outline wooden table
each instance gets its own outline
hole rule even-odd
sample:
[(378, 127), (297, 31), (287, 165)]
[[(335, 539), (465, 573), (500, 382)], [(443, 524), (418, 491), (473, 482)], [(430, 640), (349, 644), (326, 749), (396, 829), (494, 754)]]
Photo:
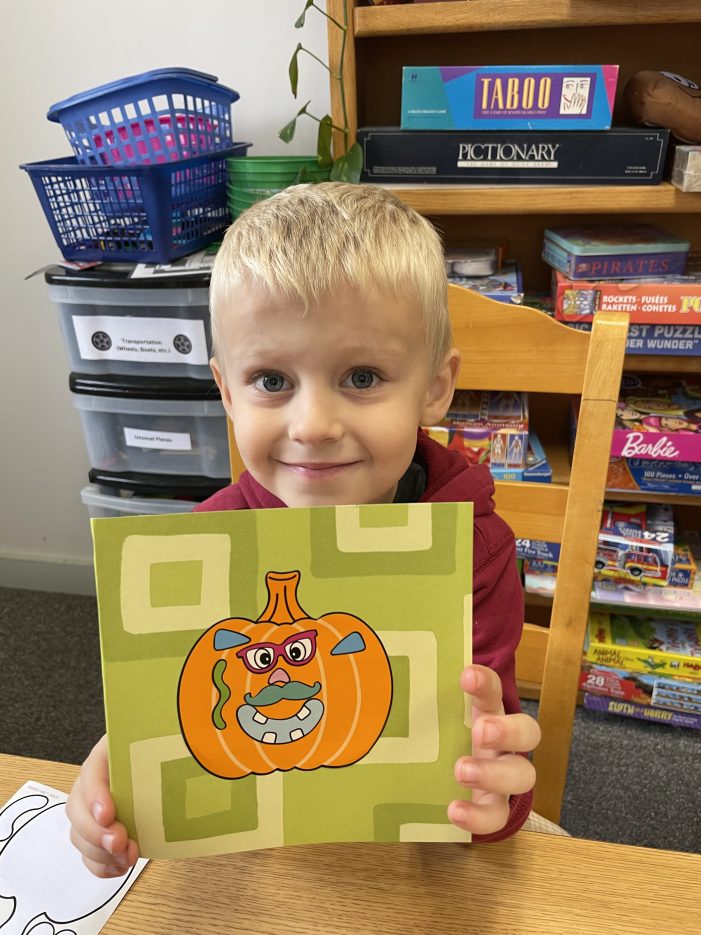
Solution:
[[(290, 935), (453, 933), (461, 935), (579, 935), (701, 933), (701, 856), (522, 832), (507, 841), (490, 845), (355, 844), (293, 847), (221, 857), (150, 863), (103, 930), (108, 935), (211, 935), (239, 933)], [(78, 769), (73, 766), (0, 754), (0, 803), (30, 778), (68, 792)]]

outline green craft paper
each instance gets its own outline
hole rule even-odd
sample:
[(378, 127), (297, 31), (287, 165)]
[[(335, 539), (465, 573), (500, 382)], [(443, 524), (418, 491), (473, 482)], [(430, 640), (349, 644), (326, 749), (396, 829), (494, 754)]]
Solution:
[[(469, 709), (459, 686), (459, 673), (471, 656), (472, 507), (471, 503), (349, 506), (132, 517), (93, 520), (93, 529), (111, 782), (118, 813), (146, 857), (161, 858), (198, 856), (263, 847), (319, 842), (424, 840), (465, 841), (470, 837), (447, 823), (446, 808), (451, 799), (467, 795), (452, 777), (455, 759), (470, 750)], [(297, 769), (225, 780), (211, 774), (192, 757), (181, 732), (177, 701), (180, 673), (194, 643), (214, 624), (231, 616), (256, 620), (267, 605), (266, 571), (300, 571), (299, 602), (312, 619), (340, 609), (365, 621), (381, 639), (392, 669), (393, 700), (382, 734), (367, 755), (351, 766)]]

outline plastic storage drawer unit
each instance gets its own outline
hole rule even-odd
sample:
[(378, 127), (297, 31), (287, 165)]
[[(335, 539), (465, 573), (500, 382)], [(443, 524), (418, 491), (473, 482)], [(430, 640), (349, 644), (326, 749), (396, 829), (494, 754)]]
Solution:
[(210, 381), (211, 336), (208, 306), (209, 273), (183, 275), (177, 278), (131, 278), (133, 266), (122, 264), (104, 264), (97, 268), (78, 271), (55, 267), (45, 273), (50, 298), (55, 304), (71, 371), (88, 374), (199, 378)]
[(214, 383), (200, 380), (118, 377), (102, 378), (72, 373), (69, 380), (74, 405), (79, 411), (91, 467), (102, 470), (181, 475), (199, 475), (220, 478), (228, 475), (228, 444), (225, 411)]
[(88, 509), (90, 518), (113, 518), (131, 515), (150, 515), (157, 514), (162, 515), (191, 512), (197, 502), (178, 499), (160, 499), (156, 497), (134, 496), (118, 496), (115, 491), (95, 485), (90, 484), (81, 490), (81, 500)]

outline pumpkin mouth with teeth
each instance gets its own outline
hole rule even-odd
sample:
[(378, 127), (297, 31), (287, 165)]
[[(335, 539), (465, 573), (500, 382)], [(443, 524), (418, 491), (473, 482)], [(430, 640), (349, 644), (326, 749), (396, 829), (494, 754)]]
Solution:
[(333, 612), (311, 619), (296, 601), (300, 572), (267, 573), (268, 604), (258, 619), (228, 618), (209, 628), (196, 642), (183, 665), (178, 690), (178, 710), (183, 736), (194, 758), (209, 772), (228, 779), (295, 768), (306, 770), (349, 765), (364, 757), (382, 733), (392, 702), (392, 675), (387, 655), (377, 634), (363, 620), (349, 613)]

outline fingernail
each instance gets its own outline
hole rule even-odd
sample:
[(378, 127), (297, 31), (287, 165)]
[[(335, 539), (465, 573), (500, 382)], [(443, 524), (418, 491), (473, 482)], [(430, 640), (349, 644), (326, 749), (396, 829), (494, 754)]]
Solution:
[(483, 739), (485, 743), (493, 743), (497, 741), (499, 736), (499, 730), (493, 723), (487, 722), (483, 728)]
[(92, 804), (91, 809), (91, 813), (94, 819), (99, 823), (101, 823), (102, 813), (103, 815), (104, 808), (103, 804), (98, 801)]
[(479, 781), (481, 774), (480, 768), (475, 763), (466, 763), (461, 765), (460, 770), (460, 778), (462, 782), (471, 784)]
[(467, 819), (467, 811), (463, 803), (459, 801), (454, 801), (449, 808), (449, 820), (456, 825), (463, 826)]
[(106, 851), (114, 856), (114, 835), (110, 833), (105, 833), (102, 837), (102, 846)]

